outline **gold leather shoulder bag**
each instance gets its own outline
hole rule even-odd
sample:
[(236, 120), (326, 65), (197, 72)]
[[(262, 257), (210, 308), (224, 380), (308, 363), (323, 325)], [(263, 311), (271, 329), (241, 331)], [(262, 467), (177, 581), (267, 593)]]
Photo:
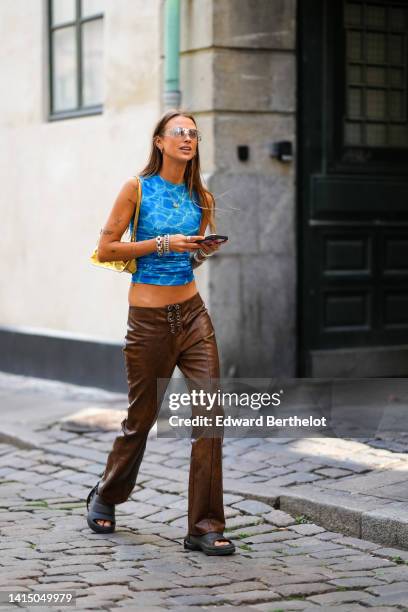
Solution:
[[(100, 262), (98, 256), (98, 249), (96, 247), (90, 258), (91, 263), (95, 265), (119, 272), (126, 272), (133, 274), (137, 269), (137, 265), (136, 258), (126, 261), (121, 260), (115, 261), (108, 261)], [(140, 177), (135, 177), (137, 180), (137, 185), (136, 202), (132, 232), (130, 238), (130, 242), (135, 241), (136, 232), (136, 228), (139, 216), (142, 197), (142, 189)]]

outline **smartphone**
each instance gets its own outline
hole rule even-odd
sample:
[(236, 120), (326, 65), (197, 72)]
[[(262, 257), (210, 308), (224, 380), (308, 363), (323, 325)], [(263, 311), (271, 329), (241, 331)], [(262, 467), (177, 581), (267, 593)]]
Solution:
[(214, 242), (220, 244), (228, 240), (228, 236), (221, 235), (215, 234), (210, 234), (203, 239), (201, 240), (197, 240), (194, 242), (198, 243), (202, 244), (202, 243), (206, 244)]

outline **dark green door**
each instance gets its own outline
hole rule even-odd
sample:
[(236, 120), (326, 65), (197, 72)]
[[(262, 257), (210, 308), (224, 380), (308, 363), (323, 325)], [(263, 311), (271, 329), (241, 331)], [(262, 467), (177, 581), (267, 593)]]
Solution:
[(298, 145), (299, 313), (299, 375), (316, 377), (408, 376), (408, 123), (407, 119), (408, 53), (408, 1), (299, 0), (298, 99), (299, 104)]

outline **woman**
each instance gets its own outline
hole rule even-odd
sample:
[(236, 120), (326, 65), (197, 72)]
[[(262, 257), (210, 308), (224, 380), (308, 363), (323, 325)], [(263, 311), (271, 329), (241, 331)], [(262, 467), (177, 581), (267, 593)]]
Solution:
[[(127, 332), (124, 349), (129, 391), (128, 417), (122, 421), (122, 433), (115, 440), (101, 479), (90, 492), (87, 501), (89, 527), (99, 533), (109, 533), (115, 530), (115, 505), (126, 501), (133, 490), (144, 453), (148, 434), (156, 420), (160, 400), (157, 396), (157, 378), (170, 379), (177, 364), (189, 384), (219, 378), (219, 358), (214, 330), (209, 314), (195, 284), (193, 270), (218, 249), (220, 245), (214, 242), (206, 245), (194, 242), (204, 238), (207, 225), (214, 233), (214, 198), (201, 184), (198, 141), (200, 137), (193, 115), (173, 109), (163, 116), (154, 130), (150, 158), (141, 175), (142, 197), (135, 242), (121, 243), (121, 237), (128, 226), (132, 227), (138, 183), (137, 177), (130, 178), (123, 186), (115, 202), (98, 244), (98, 256), (101, 261), (128, 260), (137, 257), (137, 271), (133, 274), (128, 296), (129, 304)], [(235, 545), (223, 535), (225, 525), (222, 484), (222, 435), (192, 438), (192, 443), (188, 495), (188, 533), (184, 540), (184, 547), (191, 550), (199, 550), (212, 555), (235, 553)]]

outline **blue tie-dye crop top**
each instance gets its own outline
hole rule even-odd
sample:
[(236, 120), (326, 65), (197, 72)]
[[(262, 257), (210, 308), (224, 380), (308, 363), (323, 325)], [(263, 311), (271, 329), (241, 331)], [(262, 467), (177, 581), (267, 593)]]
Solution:
[[(202, 211), (197, 193), (193, 190), (193, 201), (190, 197), (188, 189), (184, 184), (174, 184), (157, 175), (140, 177), (142, 184), (142, 198), (136, 230), (136, 241), (149, 240), (160, 234), (173, 234), (198, 235), (201, 221)], [(158, 285), (184, 285), (194, 280), (194, 276), (189, 252), (171, 252), (160, 257), (156, 251), (136, 258), (137, 268), (136, 272), (132, 274), (132, 283), (146, 283)], [(129, 228), (133, 230), (133, 216)], [(175, 206), (178, 202), (179, 206)]]

